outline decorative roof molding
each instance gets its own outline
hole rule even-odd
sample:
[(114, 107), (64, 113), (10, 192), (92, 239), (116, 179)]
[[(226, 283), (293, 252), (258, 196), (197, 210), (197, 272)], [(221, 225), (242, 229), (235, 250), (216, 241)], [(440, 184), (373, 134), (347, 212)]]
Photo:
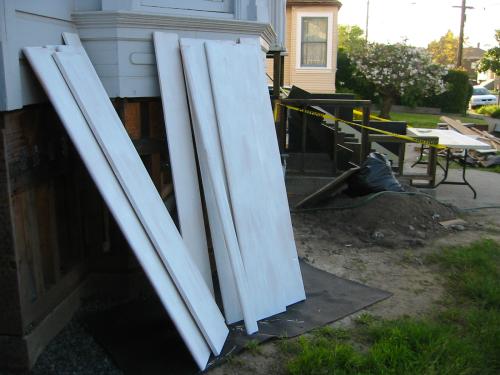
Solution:
[(169, 30), (200, 31), (219, 33), (234, 33), (260, 36), (267, 44), (272, 45), (276, 44), (277, 36), (271, 25), (267, 23), (253, 21), (213, 18), (191, 17), (132, 11), (93, 11), (89, 12), (76, 12), (72, 14), (73, 21), (79, 30), (87, 29), (118, 28), (131, 28), (149, 30), (158, 30), (165, 29)]

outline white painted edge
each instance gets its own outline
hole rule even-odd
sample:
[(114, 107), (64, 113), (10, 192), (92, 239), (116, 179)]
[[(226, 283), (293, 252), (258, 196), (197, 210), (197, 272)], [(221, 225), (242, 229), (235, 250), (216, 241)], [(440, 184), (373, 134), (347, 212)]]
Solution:
[(154, 32), (153, 36), (159, 80), (171, 167), (173, 178), (176, 203), (180, 226), (180, 231), (187, 248), (210, 290), (214, 294), (204, 221), (195, 155), (191, 125), (179, 45), (179, 39), (177, 34), (170, 34), (159, 32)]
[(165, 308), (201, 371), (205, 368), (210, 355), (210, 351), (202, 335), (168, 274), (135, 213), (97, 142), (55, 63), (52, 58), (52, 51), (39, 47), (25, 47), (23, 51), (54, 107), (61, 121), (97, 187), (119, 226)]
[(79, 37), (78, 34), (74, 33), (67, 32), (63, 32), (62, 35), (63, 40), (66, 45), (68, 45), (76, 47), (83, 47), (83, 46)]

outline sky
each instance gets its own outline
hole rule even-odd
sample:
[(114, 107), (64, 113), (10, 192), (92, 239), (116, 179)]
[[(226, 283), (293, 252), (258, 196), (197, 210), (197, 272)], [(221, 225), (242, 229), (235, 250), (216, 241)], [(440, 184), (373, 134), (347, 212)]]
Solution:
[[(426, 47), (430, 41), (438, 39), (450, 30), (458, 37), (460, 26), (460, 8), (452, 8), (461, 5), (461, 0), (370, 0), (368, 35), (369, 42), (399, 42), (407, 38), (408, 44), (420, 47)], [(467, 0), (466, 5), (474, 7), (474, 9), (468, 9), (466, 14), (465, 35), (468, 39), (466, 45), (476, 47), (479, 42), (481, 48), (486, 49), (496, 46), (494, 35), (495, 29), (500, 29), (500, 0)], [(339, 14), (339, 25), (359, 25), (364, 31), (366, 24), (367, 0), (341, 0), (342, 4)]]

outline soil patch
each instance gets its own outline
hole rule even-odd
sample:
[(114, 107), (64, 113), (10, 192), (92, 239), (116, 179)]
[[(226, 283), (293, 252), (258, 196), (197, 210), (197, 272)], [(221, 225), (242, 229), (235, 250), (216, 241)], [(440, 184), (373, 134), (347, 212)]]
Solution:
[[(441, 203), (426, 195), (392, 194), (381, 194), (383, 195), (353, 198), (342, 196), (324, 204), (317, 210), (310, 210), (298, 211), (292, 215), (296, 241), (303, 244), (311, 238), (329, 240), (345, 246), (382, 246), (388, 248), (393, 248), (405, 246), (423, 246), (425, 241), (445, 232), (449, 231), (441, 226), (438, 222), (457, 218), (457, 212), (452, 208)], [(328, 207), (350, 207), (342, 209), (333, 209)]]

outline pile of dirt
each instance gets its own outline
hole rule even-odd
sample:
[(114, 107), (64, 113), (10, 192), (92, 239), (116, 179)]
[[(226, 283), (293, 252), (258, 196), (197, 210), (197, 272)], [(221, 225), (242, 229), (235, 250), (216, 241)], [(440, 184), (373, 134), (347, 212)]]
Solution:
[[(438, 222), (456, 218), (457, 214), (455, 210), (425, 195), (391, 194), (384, 194), (373, 197), (366, 197), (350, 198), (346, 196), (341, 196), (330, 202), (325, 202), (320, 209), (293, 213), (292, 218), (297, 241), (306, 240), (312, 236), (326, 240), (330, 239), (340, 244), (358, 246), (376, 245), (391, 248), (414, 246), (423, 246), (425, 241), (448, 230), (441, 226)], [(351, 207), (342, 209), (324, 209), (331, 206), (338, 207)]]

